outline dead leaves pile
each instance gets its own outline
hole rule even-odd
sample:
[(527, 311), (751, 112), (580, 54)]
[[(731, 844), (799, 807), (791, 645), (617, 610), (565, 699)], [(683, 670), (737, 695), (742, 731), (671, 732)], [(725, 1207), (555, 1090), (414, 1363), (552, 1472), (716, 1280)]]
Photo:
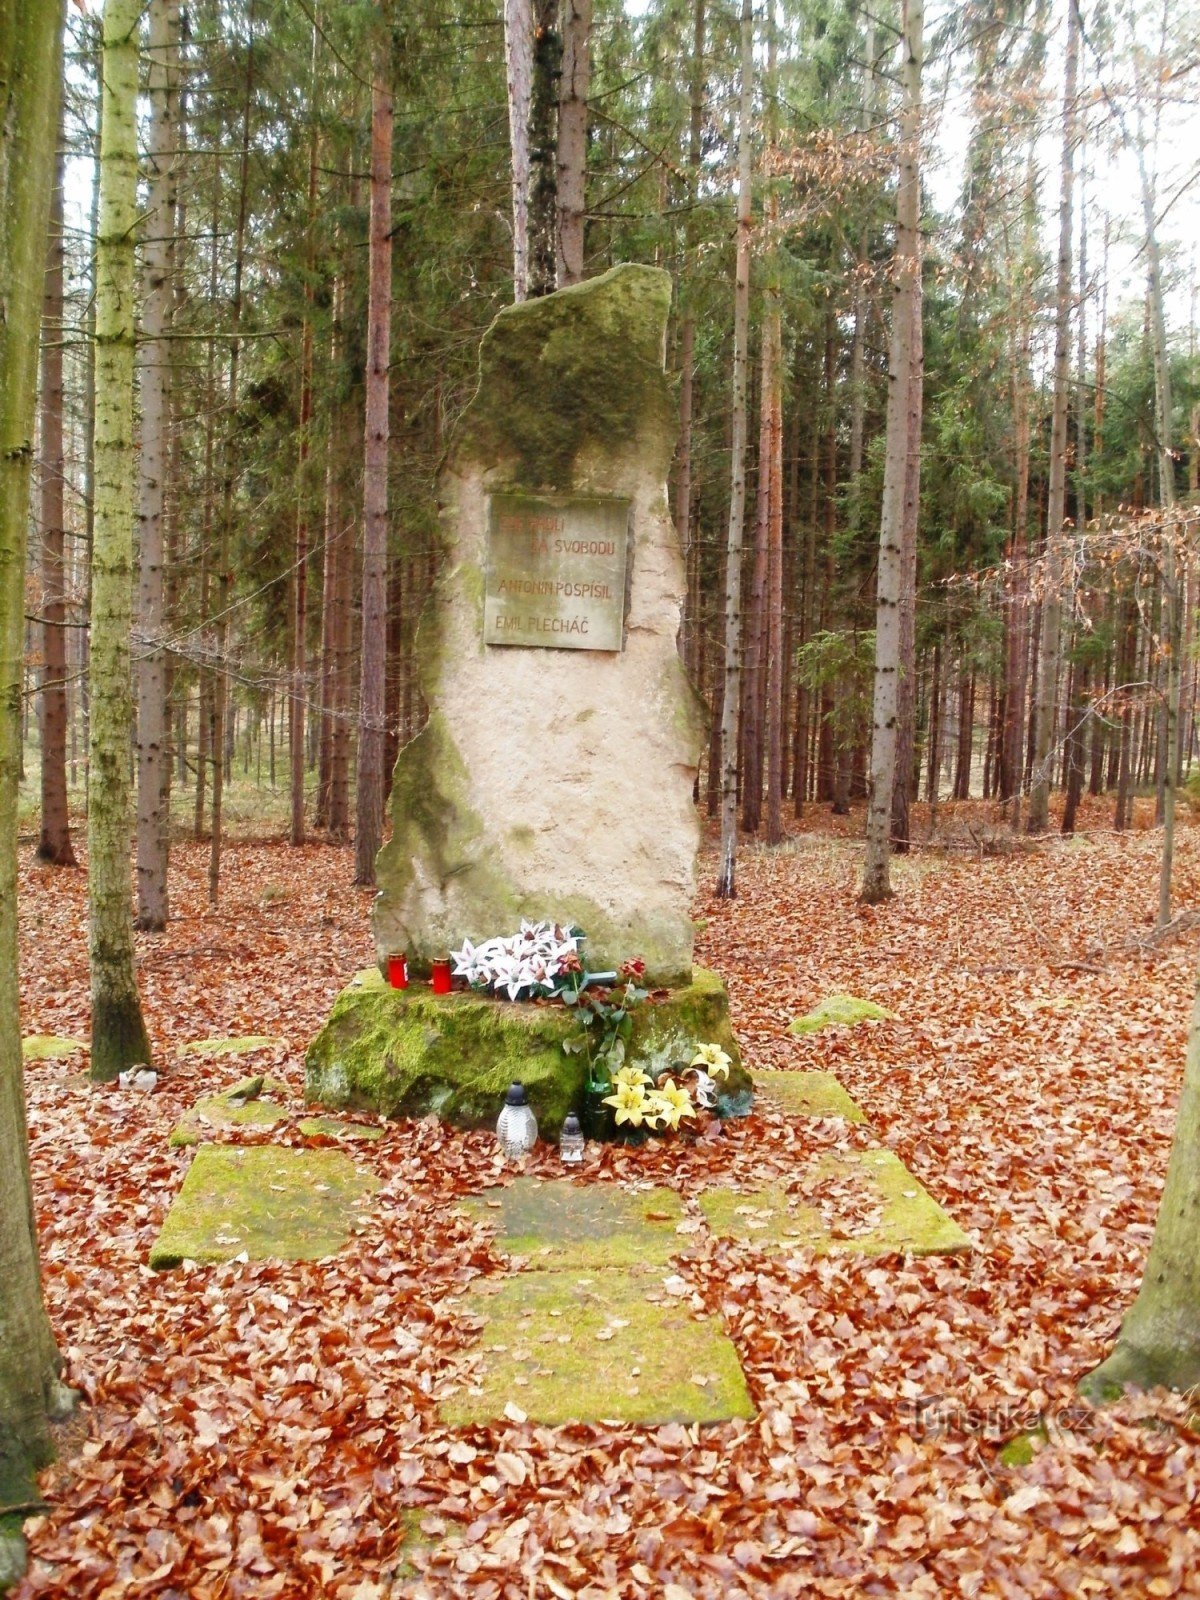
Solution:
[[(898, 900), (867, 913), (853, 899), (857, 846), (833, 835), (801, 834), (780, 853), (745, 852), (735, 903), (705, 902), (700, 958), (726, 976), (749, 1065), (834, 1070), (869, 1114), (871, 1129), (792, 1119), (769, 1107), (713, 1140), (591, 1152), (589, 1180), (675, 1186), (688, 1206), (672, 1274), (682, 1303), (721, 1316), (738, 1348), (760, 1416), (714, 1429), (546, 1427), (522, 1419), (457, 1431), (439, 1425), (436, 1404), (471, 1372), (474, 1326), (454, 1309), (462, 1288), (503, 1268), (486, 1235), (453, 1208), (499, 1175), (492, 1137), (404, 1123), (354, 1154), (381, 1178), (371, 1230), (326, 1264), (247, 1263), (152, 1275), (145, 1257), (190, 1156), (166, 1149), (167, 1131), (197, 1096), (264, 1067), (288, 1084), (300, 1115), (303, 1049), (351, 972), (371, 959), (366, 897), (350, 889), (347, 855), (263, 844), (229, 851), (221, 911), (204, 910), (200, 852), (177, 850), (172, 928), (138, 940), (142, 984), (163, 1077), (153, 1096), (89, 1087), (82, 1057), (27, 1068), (33, 1162), (48, 1304), (72, 1380), (88, 1397), (86, 1441), (44, 1479), (50, 1510), (29, 1525), (34, 1565), (19, 1595), (196, 1597), (579, 1596), (659, 1597), (1184, 1595), (1200, 1593), (1200, 1456), (1183, 1401), (1159, 1394), (1098, 1415), (1076, 1405), (1073, 1383), (1104, 1354), (1139, 1278), (1169, 1150), (1200, 931), (1154, 946), (1128, 937), (1154, 917), (1155, 837), (1098, 838), (1003, 859), (918, 855), (900, 867)], [(695, 1202), (704, 1185), (785, 1186), (825, 1152), (887, 1143), (979, 1243), (965, 1260), (766, 1254), (701, 1227)], [(50, 872), (24, 859), (22, 881), (24, 1031), (88, 1036), (82, 874)], [(785, 1023), (834, 992), (856, 993), (895, 1010), (897, 1021), (788, 1039)], [(176, 1053), (187, 1040), (247, 1033), (283, 1041), (230, 1064)], [(1049, 1436), (1026, 1468), (1002, 1466), (999, 1446), (1043, 1418)], [(1196, 903), (1199, 842), (1185, 829), (1177, 861), (1177, 903)], [(294, 1121), (246, 1138), (301, 1142)], [(557, 1173), (553, 1151), (540, 1150), (529, 1170)]]

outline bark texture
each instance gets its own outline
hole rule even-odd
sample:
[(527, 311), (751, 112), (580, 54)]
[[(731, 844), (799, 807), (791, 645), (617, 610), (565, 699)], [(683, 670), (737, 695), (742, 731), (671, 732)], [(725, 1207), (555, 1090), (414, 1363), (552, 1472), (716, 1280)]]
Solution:
[(369, 275), (363, 502), (362, 636), (357, 777), (355, 882), (362, 885), (375, 884), (375, 862), (383, 837), (386, 665), (386, 594), (389, 424), (388, 395), (391, 301), (391, 174), (393, 111), (390, 8), (385, 2), (377, 31), (373, 69), (370, 198)]
[(140, 0), (106, 0), (104, 16), (100, 223), (97, 244), (95, 419), (95, 517), (92, 574), (88, 839), (89, 940), (92, 1012), (91, 1076), (106, 1082), (133, 1064), (150, 1062), (150, 1049), (136, 983), (129, 855), (132, 805), (129, 754), (132, 733), (131, 638), (135, 472), (133, 437), (135, 328), (134, 322), (138, 160), (136, 126)]
[(66, 759), (68, 715), (64, 501), (63, 384), (63, 343), (64, 339), (63, 138), (60, 119), (42, 314), (41, 399), (41, 472), (40, 499), (42, 588), (41, 757), (41, 816), (37, 852), (39, 859), (58, 866), (76, 866), (69, 825)]
[(557, 283), (559, 288), (581, 281), (584, 276), (588, 110), (587, 102), (590, 74), (590, 38), (592, 19), (592, 0), (563, 0), (562, 63), (559, 96), (557, 154)]
[(144, 256), (143, 336), (139, 355), (142, 422), (138, 514), (139, 532), (137, 776), (137, 926), (151, 930), (165, 928), (169, 913), (168, 884), (169, 829), (167, 812), (169, 763), (166, 654), (160, 643), (164, 628), (164, 563), (166, 496), (171, 450), (170, 431), (172, 362), (169, 335), (174, 304), (174, 236), (176, 197), (177, 64), (180, 24), (178, 0), (153, 0), (149, 15), (148, 66), (150, 113), (147, 159), (149, 179), (147, 212), (143, 226)]
[(753, 91), (753, 16), (750, 0), (743, 0), (741, 15), (741, 64), (738, 154), (737, 246), (735, 274), (731, 473), (731, 495), (725, 571), (725, 651), (721, 730), (721, 845), (716, 893), (730, 899), (736, 893), (736, 862), (738, 778), (738, 717), (740, 701), (742, 632), (741, 575), (746, 496), (747, 393), (751, 227), (751, 123)]
[(1070, 317), (1072, 290), (1072, 218), (1080, 19), (1077, 0), (1069, 0), (1063, 122), (1056, 305), (1055, 349), (1048, 492), (1047, 497), (1045, 593), (1042, 606), (1032, 779), (1026, 831), (1037, 834), (1047, 830), (1056, 716), (1061, 624), (1062, 557), (1060, 548), (1065, 509), (1070, 381)]
[(21, 1481), (46, 1462), (51, 1454), (46, 1418), (53, 1404), (60, 1362), (42, 1300), (30, 1180), (20, 1037), (17, 943), (17, 803), (21, 731), (24, 578), (39, 326), (60, 88), (62, 9), (55, 3), (29, 8), (13, 0), (0, 0), (0, 301), (5, 309), (0, 321), (0, 1460), (9, 1459), (0, 1512), (22, 1500)]
[(1117, 1342), (1110, 1357), (1081, 1383), (1082, 1392), (1097, 1402), (1117, 1397), (1128, 1385), (1143, 1388), (1159, 1385), (1185, 1390), (1200, 1384), (1200, 990), (1198, 986), (1190, 1024), (1184, 1082), (1166, 1180), (1145, 1272), (1137, 1297), (1123, 1320)]
[(866, 832), (867, 848), (861, 899), (872, 904), (890, 897), (890, 836), (896, 764), (900, 657), (900, 604), (904, 575), (902, 547), (910, 451), (919, 450), (919, 438), (912, 437), (914, 410), (911, 400), (920, 327), (917, 308), (920, 294), (920, 195), (919, 152), (923, 34), (923, 0), (907, 0), (902, 9), (902, 66), (903, 106), (900, 125), (901, 150), (897, 203), (897, 231), (893, 275), (893, 307), (890, 343), (884, 480), (876, 600), (876, 638), (870, 790)]

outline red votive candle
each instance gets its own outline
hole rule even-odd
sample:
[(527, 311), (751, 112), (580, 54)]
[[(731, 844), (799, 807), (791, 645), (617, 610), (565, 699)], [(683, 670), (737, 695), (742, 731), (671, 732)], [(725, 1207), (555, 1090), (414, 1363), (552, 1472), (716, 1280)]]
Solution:
[(449, 959), (442, 959), (432, 961), (431, 974), (432, 989), (435, 994), (449, 994), (452, 988), (451, 963)]
[(409, 980), (406, 953), (389, 955), (387, 963), (389, 985), (397, 989), (407, 989)]

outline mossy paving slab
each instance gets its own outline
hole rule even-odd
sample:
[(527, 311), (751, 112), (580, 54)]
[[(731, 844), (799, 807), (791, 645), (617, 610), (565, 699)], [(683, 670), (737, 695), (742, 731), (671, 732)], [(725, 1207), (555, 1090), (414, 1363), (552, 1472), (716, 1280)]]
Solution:
[(677, 1192), (664, 1188), (633, 1194), (614, 1186), (563, 1179), (547, 1180), (522, 1177), (463, 1202), (463, 1209), (477, 1221), (496, 1226), (498, 1246), (508, 1255), (527, 1257), (532, 1268), (543, 1270), (622, 1267), (636, 1263), (663, 1265), (687, 1244), (675, 1231), (685, 1212)]
[(528, 1271), (502, 1278), (495, 1293), (477, 1292), (465, 1297), (465, 1309), (484, 1320), (474, 1369), (465, 1386), (441, 1402), (438, 1416), (448, 1425), (459, 1426), (504, 1419), (507, 1404), (517, 1405), (531, 1421), (544, 1424), (619, 1422), (638, 1425), (716, 1422), (755, 1414), (735, 1348), (714, 1318), (695, 1319), (684, 1305), (664, 1292), (662, 1269), (641, 1267), (588, 1272)]
[(206, 1137), (208, 1131), (244, 1128), (270, 1128), (287, 1119), (289, 1112), (275, 1097), (287, 1094), (286, 1085), (270, 1078), (264, 1078), (252, 1098), (244, 1098), (247, 1087), (257, 1084), (258, 1079), (248, 1079), (217, 1094), (200, 1098), (170, 1134), (169, 1143), (172, 1148), (196, 1145)]
[(920, 1255), (964, 1252), (971, 1249), (969, 1238), (892, 1152), (878, 1149), (822, 1158), (807, 1175), (814, 1199), (820, 1187), (847, 1181), (863, 1189), (864, 1210), (878, 1212), (877, 1223), (865, 1227), (849, 1206), (843, 1230), (835, 1217), (832, 1227), (818, 1205), (805, 1203), (805, 1190), (791, 1196), (778, 1185), (746, 1193), (712, 1188), (700, 1195), (699, 1204), (714, 1234), (754, 1242), (767, 1251), (803, 1246), (824, 1253), (835, 1251), (873, 1255), (898, 1252)]
[(229, 1260), (245, 1252), (252, 1259), (314, 1260), (333, 1254), (346, 1244), (361, 1215), (357, 1208), (378, 1186), (376, 1178), (356, 1167), (348, 1155), (338, 1150), (299, 1150), (270, 1146), (239, 1147), (204, 1143), (198, 1150), (149, 1256), (151, 1267), (161, 1269), (177, 1265), (185, 1259), (208, 1263)]
[(354, 1142), (359, 1141), (373, 1142), (383, 1138), (385, 1130), (381, 1127), (328, 1116), (319, 1116), (302, 1119), (298, 1124), (298, 1131), (306, 1137), (326, 1137)]
[(38, 1061), (63, 1058), (88, 1047), (81, 1041), (67, 1037), (51, 1035), (33, 1035), (22, 1039), (22, 1056), (24, 1061)]
[(835, 1116), (853, 1124), (862, 1124), (867, 1120), (863, 1111), (848, 1093), (834, 1074), (820, 1071), (803, 1072), (782, 1070), (760, 1069), (754, 1073), (755, 1088), (789, 1113), (815, 1118)]
[(217, 1037), (181, 1044), (178, 1048), (179, 1054), (224, 1055), (235, 1055), (246, 1054), (258, 1049), (279, 1045), (284, 1041), (274, 1036), (238, 1036), (236, 1037)]
[(893, 1020), (894, 1013), (873, 1002), (845, 994), (835, 994), (825, 998), (809, 1013), (793, 1020), (788, 1029), (790, 1034), (803, 1036), (831, 1026), (851, 1027), (866, 1021)]

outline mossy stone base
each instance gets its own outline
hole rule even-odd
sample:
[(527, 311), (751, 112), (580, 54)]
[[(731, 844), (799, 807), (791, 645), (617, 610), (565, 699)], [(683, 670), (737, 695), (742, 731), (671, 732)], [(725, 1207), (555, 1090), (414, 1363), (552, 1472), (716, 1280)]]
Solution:
[(503, 1420), (507, 1403), (515, 1403), (533, 1421), (548, 1425), (613, 1422), (647, 1426), (670, 1422), (705, 1423), (755, 1415), (735, 1348), (714, 1318), (697, 1318), (663, 1287), (664, 1269), (644, 1268), (586, 1271), (541, 1271), (518, 1273), (500, 1280), (497, 1292), (478, 1291), (467, 1297), (466, 1310), (485, 1320), (472, 1382), (440, 1403), (439, 1417), (451, 1426)]
[(507, 1255), (528, 1258), (529, 1266), (540, 1270), (615, 1267), (636, 1264), (663, 1265), (684, 1246), (675, 1229), (684, 1216), (681, 1199), (674, 1190), (663, 1188), (631, 1194), (613, 1185), (522, 1177), (464, 1202), (462, 1209), (482, 1224), (497, 1224), (497, 1242)]
[[(387, 986), (376, 969), (367, 969), (339, 997), (328, 1022), (310, 1045), (306, 1059), (305, 1099), (329, 1108), (367, 1110), (390, 1116), (418, 1117), (432, 1113), (459, 1127), (494, 1126), (508, 1085), (516, 1079), (525, 1085), (543, 1137), (556, 1138), (567, 1111), (581, 1108), (587, 1069), (584, 1055), (564, 1053), (563, 1043), (581, 1032), (572, 1010), (557, 1003), (509, 1003), (465, 991), (436, 996), (422, 984), (400, 991)], [(732, 1065), (717, 1106), (723, 1115), (745, 1114), (753, 1100), (753, 1081), (743, 1067), (731, 1027), (725, 988), (716, 974), (696, 968), (691, 985), (671, 992), (664, 1001), (644, 1003), (635, 1010), (627, 1058), (653, 1075), (672, 1063), (689, 1060), (699, 1043), (717, 1043), (730, 1055)]]
[(789, 1034), (803, 1036), (831, 1026), (855, 1026), (864, 1021), (892, 1020), (895, 1014), (876, 1003), (845, 994), (835, 994), (825, 998), (809, 1013), (793, 1020), (788, 1029)]
[[(970, 1251), (971, 1245), (966, 1235), (891, 1151), (877, 1149), (824, 1157), (808, 1172), (797, 1194), (790, 1195), (777, 1185), (747, 1193), (712, 1188), (700, 1196), (700, 1207), (715, 1234), (754, 1243), (767, 1250), (808, 1247), (822, 1254), (834, 1251), (871, 1255), (899, 1252), (920, 1256)], [(843, 1186), (847, 1203), (844, 1218), (837, 1215), (838, 1187)]]
[(244, 1253), (252, 1259), (315, 1260), (335, 1253), (345, 1245), (358, 1220), (358, 1207), (377, 1186), (376, 1178), (358, 1169), (346, 1154), (336, 1150), (296, 1150), (272, 1146), (239, 1147), (204, 1144), (198, 1150), (149, 1256), (150, 1267), (163, 1270), (184, 1261), (223, 1262)]
[(854, 1124), (866, 1123), (865, 1115), (834, 1074), (823, 1072), (801, 1072), (782, 1070), (757, 1070), (754, 1075), (755, 1088), (790, 1114), (814, 1118), (837, 1117)]

